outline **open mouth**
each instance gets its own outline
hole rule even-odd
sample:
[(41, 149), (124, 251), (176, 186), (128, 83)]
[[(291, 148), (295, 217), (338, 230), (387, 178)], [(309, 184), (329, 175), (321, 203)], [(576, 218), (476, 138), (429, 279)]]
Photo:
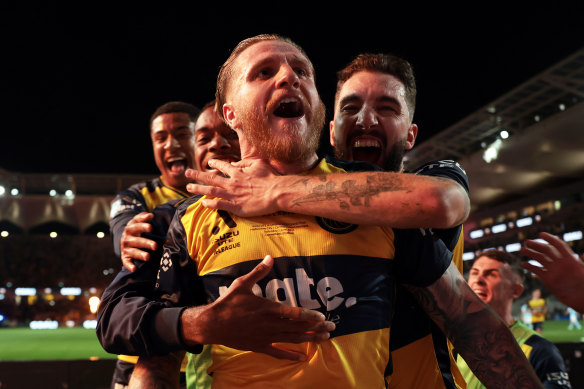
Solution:
[(299, 99), (295, 98), (284, 98), (279, 102), (277, 106), (273, 112), (275, 116), (286, 118), (296, 118), (300, 117), (304, 115), (304, 108), (302, 103)]
[(171, 172), (176, 175), (183, 174), (184, 174), (185, 171), (187, 167), (187, 162), (185, 158), (171, 158), (166, 162), (170, 172)]
[(353, 160), (369, 162), (370, 163), (377, 163), (381, 155), (382, 149), (381, 142), (377, 139), (360, 139), (356, 138), (351, 143), (351, 153)]
[(474, 292), (481, 300), (485, 300), (487, 297), (487, 293), (481, 290), (473, 290)]

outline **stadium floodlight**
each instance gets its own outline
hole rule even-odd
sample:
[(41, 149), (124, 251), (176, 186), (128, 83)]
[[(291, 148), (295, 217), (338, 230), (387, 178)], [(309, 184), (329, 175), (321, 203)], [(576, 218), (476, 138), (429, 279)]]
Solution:
[(475, 257), (474, 253), (472, 252), (465, 252), (467, 253), (463, 253), (462, 260), (463, 258), (463, 261), (473, 260)]
[(0, 185), (0, 196), (3, 196), (6, 192), (6, 188), (4, 186)]
[(10, 193), (11, 193), (12, 196), (18, 196), (19, 194), (20, 193), (18, 188), (12, 188)]
[(57, 195), (57, 191), (55, 189), (51, 189), (49, 192), (49, 196), (54, 197)]
[(59, 325), (57, 321), (49, 320), (46, 320), (42, 321), (31, 321), (29, 327), (32, 329), (57, 329)]
[(82, 292), (81, 288), (77, 287), (64, 287), (60, 289), (60, 294), (64, 296), (78, 296), (82, 294)]
[(577, 231), (568, 232), (563, 234), (563, 240), (566, 242), (581, 240), (583, 236), (583, 234), (581, 230), (577, 230)]
[(101, 231), (99, 231), (99, 233), (98, 231), (96, 235), (97, 237), (97, 238), (101, 239), (105, 237), (105, 233)]
[(516, 225), (519, 229), (520, 228), (534, 224), (533, 223), (533, 219), (530, 217), (527, 217), (519, 219), (516, 221)]
[(97, 327), (97, 320), (85, 320), (83, 323), (83, 327), (86, 329), (96, 329)]
[(507, 227), (505, 223), (501, 223), (503, 224), (499, 224), (492, 226), (491, 230), (493, 234), (495, 234), (503, 232), (507, 230)]
[(35, 296), (36, 294), (36, 288), (28, 287), (17, 287), (14, 292), (16, 296)]
[(479, 230), (474, 230), (469, 233), (470, 238), (472, 239), (476, 239), (480, 238), (484, 236), (484, 231), (481, 229), (477, 229)]
[(95, 296), (92, 296), (89, 300), (89, 304), (91, 313), (96, 313), (100, 303), (100, 301), (99, 297)]
[(0, 236), (4, 238), (9, 236), (9, 232), (5, 230), (0, 232)]
[(53, 231), (54, 232), (50, 232), (49, 236), (54, 239), (55, 238), (58, 236), (57, 232)]
[(514, 252), (518, 252), (521, 248), (521, 243), (510, 243), (505, 246), (505, 251), (510, 253)]

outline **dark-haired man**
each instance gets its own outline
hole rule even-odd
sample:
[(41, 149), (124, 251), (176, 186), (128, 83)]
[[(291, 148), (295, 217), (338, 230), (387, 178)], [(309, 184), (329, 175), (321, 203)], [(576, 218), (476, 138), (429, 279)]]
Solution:
[[(110, 219), (110, 228), (112, 232), (115, 253), (120, 256), (125, 266), (135, 272), (136, 268), (131, 259), (137, 256), (147, 259), (149, 254), (136, 248), (136, 240), (139, 239), (140, 230), (151, 218), (150, 212), (157, 206), (171, 200), (188, 197), (186, 186), (189, 180), (185, 175), (186, 169), (195, 168), (193, 146), (195, 122), (200, 112), (199, 108), (189, 103), (178, 101), (172, 101), (159, 106), (150, 117), (150, 136), (152, 141), (154, 160), (161, 175), (149, 181), (135, 184), (119, 193), (112, 203)], [(138, 357), (119, 354), (112, 382), (112, 389), (124, 388), (127, 384)]]
[[(490, 250), (482, 253), (474, 262), (469, 273), (468, 282), (473, 291), (499, 315), (508, 325), (515, 338), (525, 354), (546, 389), (556, 388), (567, 389), (571, 387), (563, 358), (556, 346), (533, 330), (516, 319), (512, 316), (512, 307), (513, 301), (520, 297), (524, 290), (523, 282), (524, 278), (524, 272), (519, 258), (507, 252), (496, 250)], [(467, 389), (482, 389), (486, 387), (473, 374), (462, 357), (459, 356), (457, 361), (467, 383)]]

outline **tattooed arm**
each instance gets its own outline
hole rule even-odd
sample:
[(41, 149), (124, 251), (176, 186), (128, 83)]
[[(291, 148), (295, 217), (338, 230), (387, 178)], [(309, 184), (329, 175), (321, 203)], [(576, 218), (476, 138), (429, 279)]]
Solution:
[(343, 173), (311, 176), (278, 175), (262, 160), (245, 161), (235, 164), (215, 160), (209, 164), (229, 177), (222, 177), (216, 174), (189, 170), (187, 176), (206, 185), (190, 184), (188, 189), (192, 193), (204, 194), (219, 198), (203, 200), (203, 205), (213, 209), (222, 209), (240, 216), (248, 217), (280, 211), (292, 212), (320, 216), (350, 223), (386, 226), (398, 228), (448, 228), (459, 225), (467, 218), (470, 208), (469, 197), (464, 187), (454, 180), (436, 176), (404, 173), (376, 172)]
[(454, 264), (452, 262), (442, 277), (427, 287), (419, 287), (407, 286), (418, 302), (432, 319), (442, 330), (452, 342), (457, 352), (462, 356), (478, 379), (488, 388), (543, 388), (531, 366), (505, 323), (481, 300), (474, 294)]
[(162, 356), (140, 357), (133, 371), (128, 387), (130, 389), (179, 389), (180, 368), (182, 360), (184, 356), (184, 352), (178, 352)]

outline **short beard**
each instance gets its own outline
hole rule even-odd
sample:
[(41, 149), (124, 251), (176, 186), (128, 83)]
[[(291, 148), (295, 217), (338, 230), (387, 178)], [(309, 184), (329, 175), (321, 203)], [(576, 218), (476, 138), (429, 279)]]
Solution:
[(265, 122), (265, 115), (263, 115), (256, 109), (251, 109), (246, 111), (241, 115), (242, 119), (244, 135), (250, 143), (264, 159), (275, 160), (288, 164), (290, 163), (301, 162), (306, 160), (316, 153), (319, 143), (325, 120), (325, 108), (323, 103), (319, 100), (318, 106), (314, 112), (312, 124), (308, 129), (306, 138), (300, 136), (299, 129), (297, 124), (288, 125), (283, 128), (284, 136), (280, 137), (275, 136)]

